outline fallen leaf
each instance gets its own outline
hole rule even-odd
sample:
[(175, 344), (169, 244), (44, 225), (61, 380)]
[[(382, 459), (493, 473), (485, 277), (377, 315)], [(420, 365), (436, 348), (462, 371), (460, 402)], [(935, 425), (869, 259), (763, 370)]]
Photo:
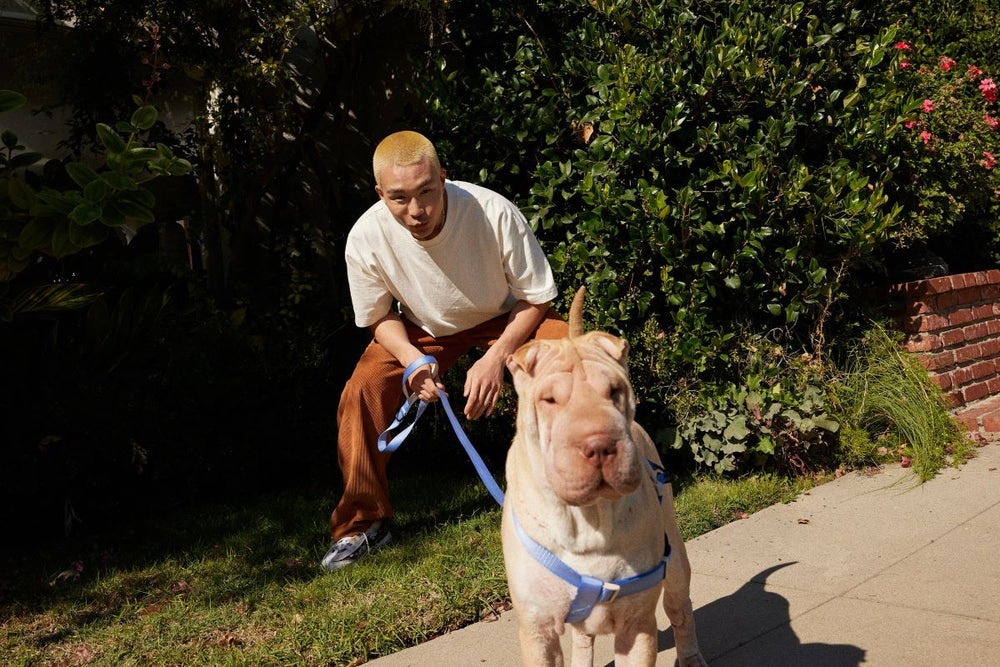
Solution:
[(745, 512), (739, 512), (737, 515), (737, 519), (747, 519), (749, 518), (749, 514)]
[(900, 459), (901, 467), (906, 468), (907, 468), (911, 467), (912, 463), (912, 459), (910, 457), (904, 456)]
[(809, 524), (810, 520), (805, 518), (801, 518), (797, 520), (797, 523), (802, 525)]
[(87, 644), (82, 644), (74, 651), (74, 655), (72, 661), (72, 665), (83, 665), (91, 662), (95, 657), (92, 651)]

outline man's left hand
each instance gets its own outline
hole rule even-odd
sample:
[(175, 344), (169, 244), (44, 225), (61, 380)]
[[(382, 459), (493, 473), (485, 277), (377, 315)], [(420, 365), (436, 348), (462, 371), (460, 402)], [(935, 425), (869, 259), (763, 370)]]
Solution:
[(474, 420), (484, 415), (489, 416), (495, 406), (503, 385), (504, 375), (504, 359), (491, 348), (487, 353), (472, 365), (467, 374), (463, 394), (467, 399), (464, 412), (467, 419)]

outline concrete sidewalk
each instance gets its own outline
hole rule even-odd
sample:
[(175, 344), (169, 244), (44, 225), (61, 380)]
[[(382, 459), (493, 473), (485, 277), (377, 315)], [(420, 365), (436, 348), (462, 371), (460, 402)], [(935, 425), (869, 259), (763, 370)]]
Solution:
[[(760, 666), (817, 667), (960, 665), (990, 667), (1000, 664), (1000, 446), (993, 444), (977, 449), (978, 456), (957, 470), (949, 467), (928, 483), (916, 486), (914, 473), (894, 465), (871, 477), (855, 473), (814, 489), (790, 504), (774, 506), (692, 540), (687, 544), (693, 569), (692, 594), (702, 650), (712, 667)], [(493, 622), (482, 622), (368, 664), (377, 667), (419, 667), (520, 666), (514, 610)], [(661, 629), (658, 665), (673, 665), (675, 656), (671, 631)], [(597, 665), (611, 664), (614, 659), (609, 638), (597, 639)], [(660, 609), (659, 628), (670, 627)]]

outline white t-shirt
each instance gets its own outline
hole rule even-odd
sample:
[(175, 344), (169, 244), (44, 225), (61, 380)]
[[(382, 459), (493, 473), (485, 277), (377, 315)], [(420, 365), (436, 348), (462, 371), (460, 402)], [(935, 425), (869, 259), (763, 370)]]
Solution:
[(446, 181), (447, 217), (441, 232), (430, 241), (418, 241), (394, 218), (381, 200), (362, 215), (349, 233), (345, 251), (349, 284), (356, 322), (359, 327), (370, 326), (389, 313), (393, 300), (398, 301), (404, 317), (435, 337), (461, 332), (510, 311), (517, 300), (539, 305), (556, 298), (557, 290), (548, 261), (523, 215), (508, 199), (483, 187), (459, 181)]

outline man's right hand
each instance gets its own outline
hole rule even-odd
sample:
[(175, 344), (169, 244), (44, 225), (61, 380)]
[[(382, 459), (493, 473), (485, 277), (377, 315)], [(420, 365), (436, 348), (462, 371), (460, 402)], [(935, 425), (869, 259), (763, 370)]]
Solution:
[(429, 365), (425, 365), (411, 374), (408, 379), (408, 386), (411, 393), (415, 393), (420, 400), (430, 403), (439, 400), (439, 392), (444, 392), (444, 385), (439, 382), (435, 382)]

